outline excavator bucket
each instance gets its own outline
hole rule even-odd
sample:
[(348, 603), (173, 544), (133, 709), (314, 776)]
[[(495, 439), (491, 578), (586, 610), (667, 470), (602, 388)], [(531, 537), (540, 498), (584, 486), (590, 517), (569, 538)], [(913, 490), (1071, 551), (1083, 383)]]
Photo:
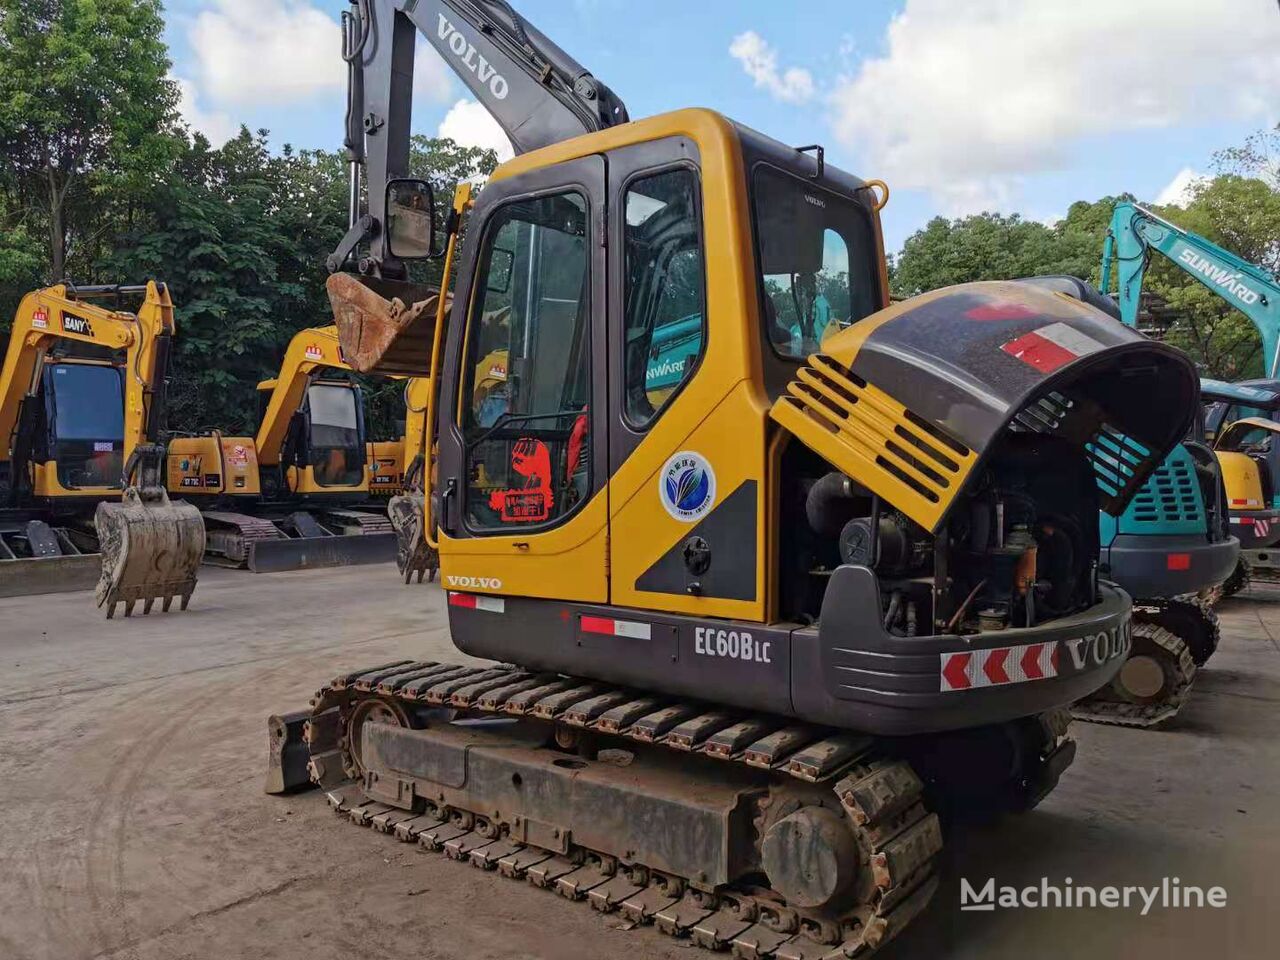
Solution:
[(342, 357), (358, 372), (381, 375), (425, 376), (430, 369), (430, 355), (438, 307), (438, 290), (425, 285), (363, 277), (336, 272), (327, 279), (326, 286), (338, 331)]
[[(180, 609), (186, 609), (197, 581), (197, 571), (205, 549), (205, 527), (197, 508), (183, 501), (171, 502), (160, 480), (160, 467), (164, 459), (164, 448), (156, 445), (139, 446), (130, 457), (125, 470), (125, 487), (120, 503), (99, 503), (94, 517), (102, 556), (102, 573), (95, 592), (98, 606), (105, 606), (107, 619), (113, 618), (117, 603), (124, 603), (126, 616), (132, 615), (136, 602), (143, 601), (143, 614), (149, 613), (156, 599), (162, 600), (163, 610), (168, 611), (175, 596), (180, 598)], [(138, 484), (133, 483), (134, 474), (140, 475)]]
[(397, 541), (397, 566), (406, 584), (411, 582), (415, 573), (420, 584), (426, 575), (428, 582), (434, 581), (439, 567), (438, 553), (427, 544), (424, 534), (425, 522), (425, 496), (421, 490), (413, 490), (390, 498), (388, 505), (388, 514), (396, 533)]
[(425, 459), (419, 453), (406, 469), (404, 477), (405, 492), (392, 497), (388, 503), (388, 516), (396, 533), (397, 543), (397, 565), (406, 585), (412, 581), (413, 574), (417, 573), (417, 582), (421, 583), (425, 574), (429, 583), (434, 581), (439, 568), (438, 552), (428, 544), (425, 535), (426, 522), (426, 498), (421, 485)]

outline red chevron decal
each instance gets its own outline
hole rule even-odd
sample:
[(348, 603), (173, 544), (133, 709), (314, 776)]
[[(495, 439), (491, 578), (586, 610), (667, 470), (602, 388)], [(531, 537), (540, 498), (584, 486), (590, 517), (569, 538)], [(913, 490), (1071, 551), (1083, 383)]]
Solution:
[(1039, 660), (1043, 650), (1043, 644), (1033, 644), (1026, 647), (1020, 661), (1024, 676), (1029, 680), (1042, 678), (1044, 674), (1040, 667)]
[(1009, 648), (997, 648), (990, 650), (983, 667), (984, 673), (993, 684), (1002, 684), (1010, 682), (1004, 667), (1004, 664), (1009, 654)]
[(973, 653), (964, 652), (951, 655), (942, 671), (943, 685), (942, 690), (951, 690), (966, 689), (972, 686), (966, 672)]

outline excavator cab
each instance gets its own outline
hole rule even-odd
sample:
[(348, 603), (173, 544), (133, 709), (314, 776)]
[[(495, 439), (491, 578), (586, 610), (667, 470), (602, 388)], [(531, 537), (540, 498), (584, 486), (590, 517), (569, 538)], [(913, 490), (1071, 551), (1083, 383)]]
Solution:
[[(302, 404), (293, 416), (280, 460), (287, 489), (295, 496), (322, 496), (328, 492), (339, 492), (348, 497), (355, 491), (368, 490), (367, 462), (368, 454), (364, 423), (364, 401), (360, 386), (349, 378), (327, 377), (309, 379)], [(264, 411), (271, 392), (266, 390), (260, 394)]]

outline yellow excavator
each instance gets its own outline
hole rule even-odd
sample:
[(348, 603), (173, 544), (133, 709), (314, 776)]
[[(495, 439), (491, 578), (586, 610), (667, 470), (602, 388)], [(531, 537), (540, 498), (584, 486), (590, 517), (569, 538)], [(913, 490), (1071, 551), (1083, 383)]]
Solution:
[[(934, 893), (943, 838), (938, 807), (1030, 808), (1049, 792), (1075, 755), (1063, 708), (1112, 680), (1130, 648), (1131, 598), (1098, 576), (1097, 510), (1120, 513), (1192, 423), (1199, 389), (1193, 365), (1173, 347), (1149, 341), (1073, 295), (1019, 282), (974, 282), (890, 305), (880, 218), (888, 189), (826, 164), (821, 148), (788, 146), (707, 110), (683, 110), (631, 122), (619, 98), (505, 3), (480, 0), (359, 0), (345, 17), (352, 225), (330, 258), (329, 292), (345, 354), (358, 371), (428, 377), (425, 542), (438, 551), (453, 644), (487, 666), (410, 659), (350, 670), (320, 689), (308, 710), (271, 717), (268, 790), (317, 785), (350, 821), (744, 958), (866, 958), (921, 913)], [(444, 216), (434, 216), (431, 184), (408, 175), (414, 32), (422, 32), (500, 124), (516, 149), (475, 199), (464, 183)], [(454, 301), (409, 282), (408, 262), (439, 255)], [(506, 350), (504, 391), (480, 390), (477, 366), (494, 350)], [(681, 351), (655, 363), (654, 346), (676, 324)]]
[(396, 538), (385, 512), (370, 501), (371, 475), (361, 390), (342, 355), (333, 326), (302, 330), (291, 339), (276, 378), (258, 384), (260, 423), (256, 436), (229, 436), (219, 433), (174, 438), (169, 445), (166, 482), (170, 492), (179, 492), (201, 506), (208, 533), (207, 558), (212, 562), (263, 572), (390, 561), (396, 556)]
[[(97, 581), (97, 599), (111, 617), (120, 602), (128, 616), (140, 599), (147, 613), (158, 598), (166, 611), (176, 596), (185, 610), (195, 585), (205, 535), (198, 512), (188, 504), (170, 501), (158, 475), (164, 429), (167, 364), (175, 330), (173, 307), (166, 285), (152, 281), (142, 285), (79, 286), (64, 283), (27, 293), (17, 309), (0, 379), (0, 545), (0, 595), (75, 590)], [(125, 302), (140, 300), (135, 312), (121, 308)]]

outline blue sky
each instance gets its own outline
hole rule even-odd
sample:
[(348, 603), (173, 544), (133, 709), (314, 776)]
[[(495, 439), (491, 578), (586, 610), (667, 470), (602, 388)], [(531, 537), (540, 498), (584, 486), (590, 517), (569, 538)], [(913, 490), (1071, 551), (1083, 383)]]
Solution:
[[(1211, 154), (1280, 119), (1280, 13), (1275, 0), (945, 0), (817, 0), (793, 4), (748, 0), (514, 0), (517, 9), (616, 91), (636, 118), (690, 105), (711, 107), (787, 143), (823, 142), (829, 161), (864, 177), (886, 179), (894, 193), (883, 217), (890, 252), (933, 215), (956, 216), (991, 208), (1051, 222), (1073, 201), (1129, 191), (1146, 200), (1174, 200), (1187, 180), (1211, 169)], [(270, 129), (273, 143), (337, 149), (341, 144), (343, 100), (336, 22), (347, 0), (167, 0), (167, 37), (189, 120), (216, 138), (243, 124)], [(465, 89), (430, 52), (420, 59), (414, 129), (488, 143), (494, 134), (476, 110), (467, 110)]]

